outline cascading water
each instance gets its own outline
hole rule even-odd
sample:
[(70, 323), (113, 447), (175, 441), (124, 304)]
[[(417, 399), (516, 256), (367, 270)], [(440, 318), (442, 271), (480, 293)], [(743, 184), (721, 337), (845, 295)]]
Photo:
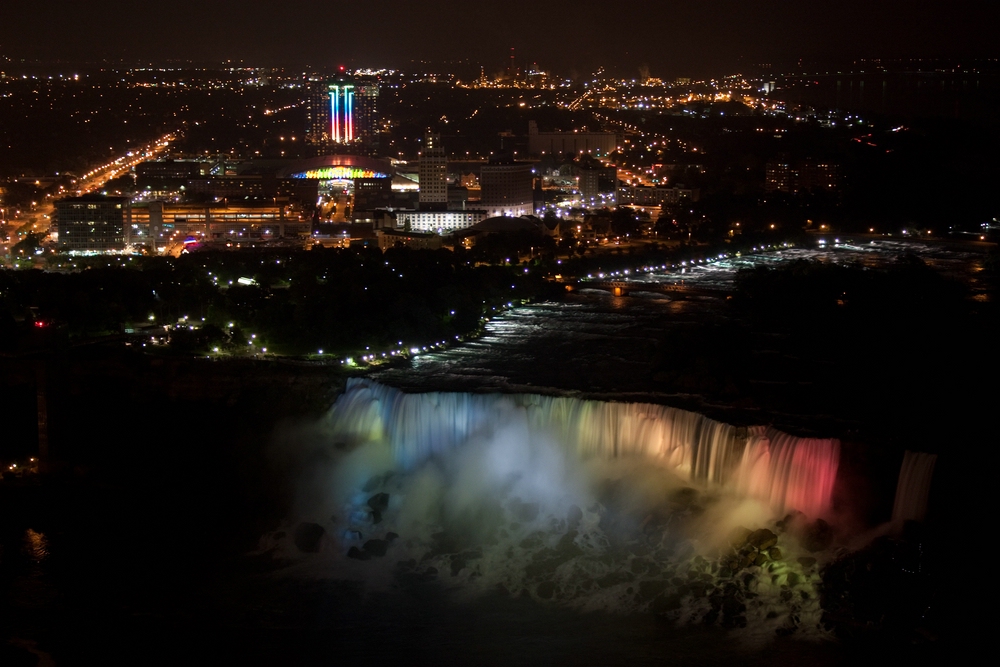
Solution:
[(352, 379), (331, 412), (331, 426), (335, 435), (352, 445), (381, 442), (389, 448), (396, 463), (408, 469), (433, 456), (448, 453), (471, 439), (516, 421), (523, 421), (528, 430), (553, 439), (562, 450), (583, 457), (620, 457), (643, 456), (658, 459), (694, 484), (724, 488), (742, 496), (764, 501), (777, 513), (796, 510), (814, 518), (828, 513), (839, 462), (838, 440), (799, 438), (771, 429), (752, 427), (749, 437), (740, 436), (734, 427), (688, 411), (653, 404), (604, 402), (565, 397), (452, 393), (409, 394), (365, 379)]
[(653, 404), (617, 403), (524, 394), (406, 393), (366, 379), (351, 380), (322, 425), (324, 444), (309, 458), (312, 483), (302, 484), (298, 521), (262, 538), (261, 550), (295, 559), (305, 550), (321, 554), (303, 564), (321, 569), (315, 576), (359, 578), (371, 586), (406, 586), (435, 581), (455, 591), (471, 594), (503, 592), (587, 610), (656, 611), (681, 623), (714, 620), (727, 627), (756, 627), (765, 636), (794, 631), (820, 634), (819, 564), (799, 539), (813, 519), (828, 514), (840, 456), (837, 440), (800, 439), (768, 428), (739, 429), (694, 413)]
[(904, 454), (897, 485), (892, 517), (892, 524), (898, 527), (909, 520), (923, 521), (926, 516), (931, 484), (937, 455), (920, 452), (914, 452), (907, 450)]

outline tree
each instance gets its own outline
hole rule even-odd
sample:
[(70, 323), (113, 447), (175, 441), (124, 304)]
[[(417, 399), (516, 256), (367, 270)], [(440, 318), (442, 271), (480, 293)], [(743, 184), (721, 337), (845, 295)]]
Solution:
[(611, 227), (613, 232), (619, 236), (628, 236), (637, 237), (639, 234), (640, 226), (636, 215), (629, 207), (619, 207), (612, 213), (611, 220)]
[(11, 248), (12, 254), (15, 258), (27, 258), (33, 256), (41, 247), (40, 243), (44, 235), (36, 233), (28, 233), (25, 237)]

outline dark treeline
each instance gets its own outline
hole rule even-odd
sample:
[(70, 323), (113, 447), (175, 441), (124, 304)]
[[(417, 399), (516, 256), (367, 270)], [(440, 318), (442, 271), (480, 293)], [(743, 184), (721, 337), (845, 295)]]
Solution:
[(238, 351), (245, 349), (251, 335), (256, 335), (255, 344), (279, 353), (349, 352), (394, 346), (400, 341), (408, 345), (447, 340), (477, 330), (484, 315), (512, 301), (538, 296), (545, 286), (537, 272), (501, 266), (474, 266), (464, 252), (393, 249), (383, 253), (377, 250), (315, 250), (308, 252), (197, 253), (176, 258), (137, 258), (133, 260), (94, 260), (103, 264), (72, 273), (32, 271), (0, 272), (0, 330), (8, 347), (16, 342), (36, 319), (61, 330), (69, 341), (115, 334), (144, 324), (173, 325), (184, 318), (195, 329), (173, 328), (170, 334), (171, 347), (183, 353), (203, 352), (216, 345)]
[(992, 342), (999, 331), (996, 306), (981, 294), (975, 299), (966, 286), (946, 278), (914, 257), (907, 257), (884, 269), (801, 261), (777, 268), (761, 267), (739, 273), (726, 325), (698, 325), (674, 330), (660, 344), (658, 379), (671, 391), (699, 391), (714, 399), (774, 415), (789, 414), (812, 415), (822, 422), (824, 415), (841, 424), (841, 436), (935, 452), (954, 445), (956, 439), (969, 443), (990, 428), (992, 392), (985, 391), (1000, 361)]

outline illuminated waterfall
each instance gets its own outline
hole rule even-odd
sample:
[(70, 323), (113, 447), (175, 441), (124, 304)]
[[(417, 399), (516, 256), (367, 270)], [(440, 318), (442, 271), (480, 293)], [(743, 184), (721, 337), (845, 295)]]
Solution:
[(697, 485), (727, 489), (742, 496), (766, 501), (776, 513), (796, 509), (812, 517), (827, 514), (839, 463), (839, 441), (799, 438), (764, 427), (751, 428), (749, 437), (732, 426), (695, 413), (659, 405), (638, 403), (617, 403), (524, 394), (511, 395), (432, 392), (412, 395), (365, 379), (351, 379), (329, 416), (334, 437), (350, 446), (382, 442), (390, 450), (397, 465), (410, 469), (429, 457), (444, 455), (474, 438), (487, 436), (495, 430), (516, 424), (529, 433), (551, 438), (562, 448), (583, 457), (607, 457), (646, 456), (660, 459)]
[(894, 504), (892, 519), (893, 524), (901, 525), (908, 520), (922, 521), (926, 515), (932, 477), (937, 458), (934, 454), (906, 451), (902, 463), (898, 480)]

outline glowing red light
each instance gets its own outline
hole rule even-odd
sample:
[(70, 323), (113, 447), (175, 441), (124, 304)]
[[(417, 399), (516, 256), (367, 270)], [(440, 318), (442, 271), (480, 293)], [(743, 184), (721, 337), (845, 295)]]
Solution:
[(33, 325), (37, 328), (44, 328), (47, 324), (43, 321), (35, 321)]

